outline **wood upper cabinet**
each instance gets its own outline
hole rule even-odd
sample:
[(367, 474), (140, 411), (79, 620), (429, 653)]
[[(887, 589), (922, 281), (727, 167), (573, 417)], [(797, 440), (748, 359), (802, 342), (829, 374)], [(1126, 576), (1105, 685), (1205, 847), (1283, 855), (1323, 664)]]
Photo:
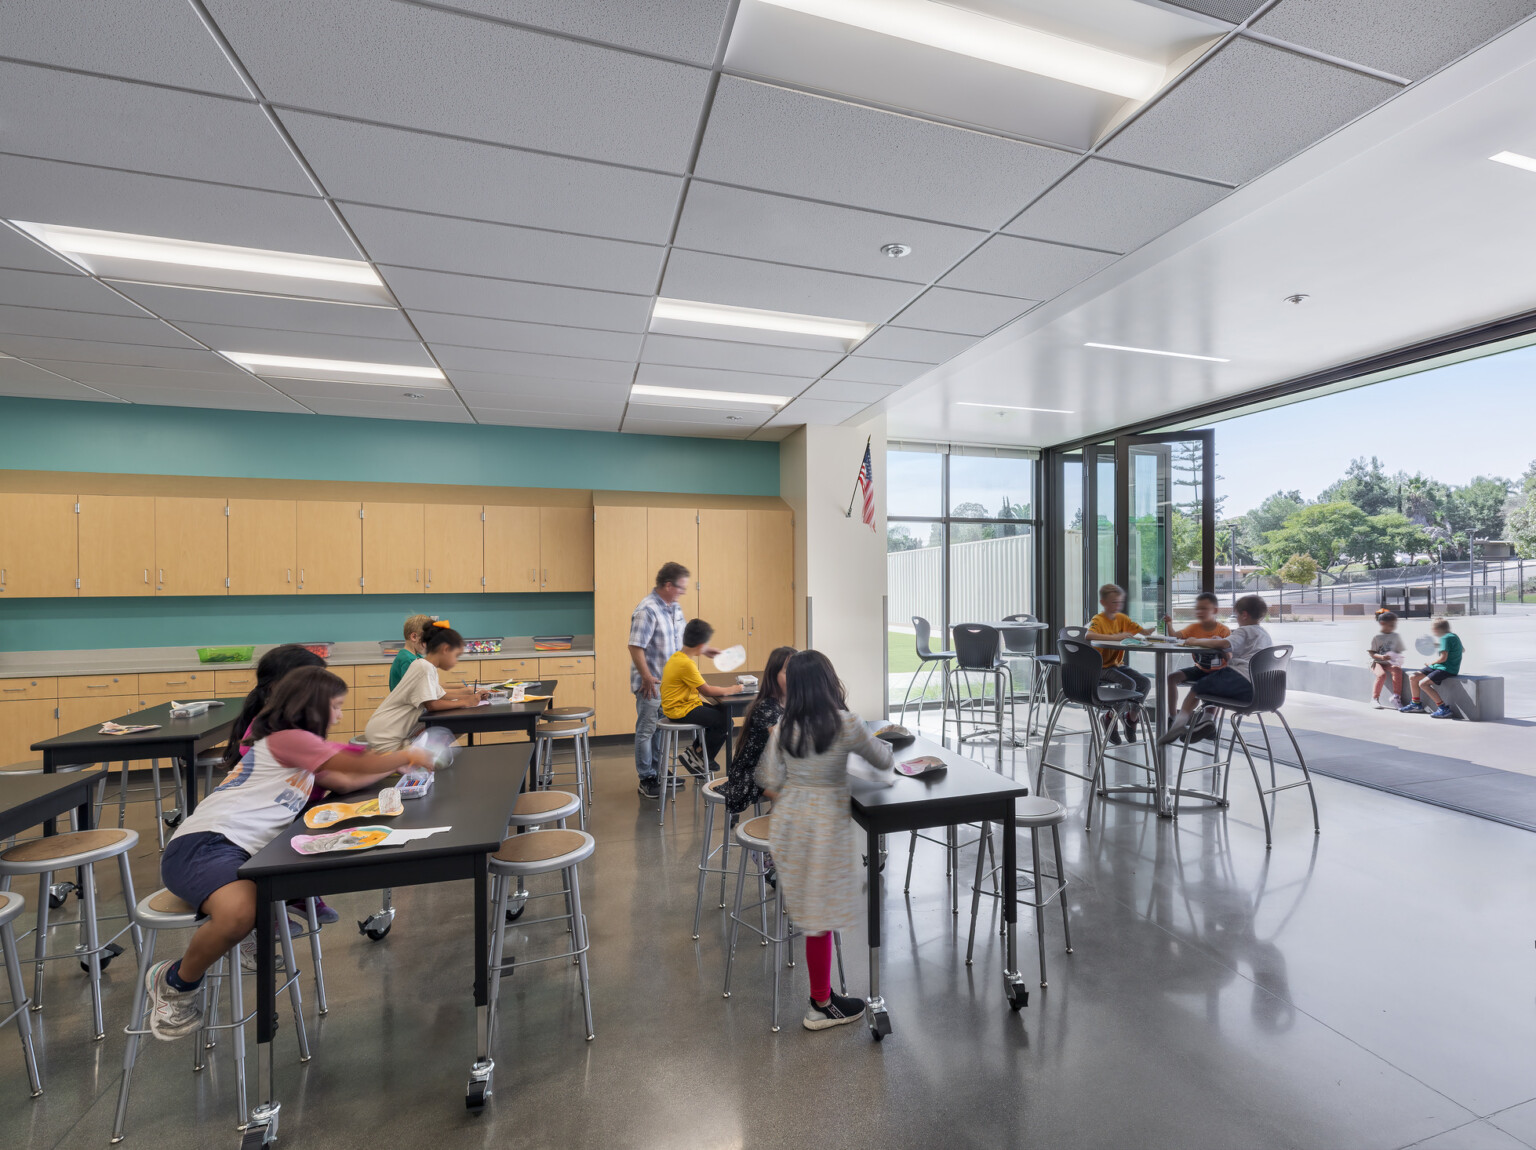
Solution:
[(296, 507), (296, 530), (295, 557), (298, 570), (296, 593), (317, 594), (356, 594), (362, 592), (362, 520), (359, 514), (362, 505), (356, 502), (300, 501)]
[(541, 581), (540, 554), (540, 509), (536, 507), (512, 506), (485, 506), (484, 511), (484, 563), (485, 591), (500, 593), (537, 592)]
[(156, 562), (155, 497), (145, 496), (81, 495), (79, 499), (80, 512), (78, 516), (80, 595), (97, 597), (153, 595)]
[[(715, 627), (713, 645), (722, 648), (748, 643), (748, 511), (742, 510), (700, 509), (698, 513), (698, 563), (693, 581), (692, 606), (684, 601), (685, 612), (706, 620)], [(742, 671), (761, 671), (760, 664)]]
[[(436, 593), (477, 593), (482, 591), (486, 557), (483, 509), (477, 505), (427, 505), (424, 510), (424, 590)], [(369, 524), (365, 518), (365, 539)]]
[(233, 595), (276, 595), (293, 594), (298, 586), (298, 566), (296, 553), (297, 505), (294, 500), (231, 499), (228, 503), (228, 549), (229, 593)]
[(593, 532), (593, 510), (589, 507), (544, 507), (539, 510), (540, 569), (540, 590), (553, 592), (560, 591), (589, 592), (593, 590), (594, 537)]
[[(647, 557), (648, 577), (644, 588), (653, 586), (656, 572), (667, 562), (680, 562), (692, 572), (698, 568), (698, 509), (658, 508), (647, 508)], [(687, 601), (682, 605), (686, 614), (691, 610), (691, 604)]]
[(793, 644), (795, 638), (794, 537), (792, 513), (786, 510), (752, 510), (747, 512), (747, 558), (748, 662), (752, 670), (760, 670), (766, 662), (767, 656), (776, 646)]
[(362, 557), (363, 591), (368, 594), (405, 594), (423, 591), (424, 585), (424, 509), (422, 504), (366, 502), (362, 506)]
[(157, 497), (154, 501), (155, 561), (155, 591), (159, 595), (208, 596), (227, 594), (228, 560), (228, 520), (225, 513), (226, 501), (221, 498), (173, 498)]
[(78, 527), (74, 495), (0, 493), (0, 598), (76, 596), (79, 567)]

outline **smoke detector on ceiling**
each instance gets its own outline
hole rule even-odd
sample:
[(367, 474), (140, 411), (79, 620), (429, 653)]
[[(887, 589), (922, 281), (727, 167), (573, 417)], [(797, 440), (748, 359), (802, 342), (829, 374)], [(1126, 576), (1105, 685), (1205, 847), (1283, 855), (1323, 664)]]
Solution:
[(910, 254), (912, 249), (909, 245), (898, 243), (889, 243), (882, 246), (880, 250), (883, 254), (889, 258), (896, 259), (902, 258)]

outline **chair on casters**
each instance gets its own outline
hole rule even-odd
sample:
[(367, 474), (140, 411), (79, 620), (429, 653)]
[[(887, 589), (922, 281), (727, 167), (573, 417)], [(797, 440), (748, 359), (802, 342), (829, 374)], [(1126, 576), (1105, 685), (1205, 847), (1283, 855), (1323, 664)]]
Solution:
[(683, 785), (684, 777), (678, 773), (681, 750), (696, 740), (703, 756), (705, 749), (705, 729), (699, 725), (664, 719), (657, 724), (657, 730), (662, 736), (662, 749), (661, 768), (658, 773), (660, 818), (658, 824), (664, 826), (667, 802), (671, 800), (675, 811), (675, 791)]
[(0, 951), (3, 957), (11, 999), (11, 1013), (0, 1019), (0, 1026), (14, 1020), (19, 1032), (32, 1098), (42, 1094), (42, 1084), (35, 1055), (29, 1008), (30, 1001), (25, 992), (25, 986), (16, 949), (16, 944), (12, 924), (25, 910), (25, 899), (17, 893), (0, 890)]
[[(1033, 898), (1022, 904), (1034, 909), (1040, 961), (1040, 986), (1047, 987), (1045, 944), (1045, 908), (1054, 899), (1061, 907), (1066, 953), (1073, 953), (1070, 935), (1069, 911), (1064, 894), (1069, 884), (1065, 874), (1060, 841), (1059, 829), (1066, 816), (1065, 808), (1053, 800), (1041, 797), (1026, 797), (1015, 801), (1016, 826), (1030, 831), (1031, 841), (1032, 869), (1026, 872)], [(981, 888), (984, 875), (983, 860), (991, 852), (992, 824), (984, 823), (982, 832), (984, 849), (978, 849), (976, 874), (974, 882), (966, 966), (972, 965), (980, 896), (985, 893), (995, 897), (999, 892), (995, 877), (998, 868), (993, 867), (994, 891), (984, 892)], [(1055, 861), (1055, 874), (1048, 874), (1042, 870), (1039, 836), (1048, 828), (1051, 835)]]
[[(1210, 765), (1191, 769), (1220, 771), (1222, 781), (1219, 803), (1226, 806), (1230, 766), (1237, 746), (1241, 746), (1259, 795), (1266, 836), (1266, 850), (1272, 847), (1271, 817), (1265, 799), (1282, 791), (1304, 786), (1308, 789), (1313, 815), (1315, 834), (1320, 834), (1318, 806), (1309, 770), (1300, 747), (1282, 711), (1286, 696), (1288, 663), (1293, 651), (1293, 645), (1277, 645), (1255, 652), (1250, 661), (1249, 670), (1253, 688), (1253, 701), (1246, 705), (1216, 698), (1202, 699), (1202, 703), (1218, 712), (1216, 753)], [(1274, 754), (1264, 717), (1268, 713), (1280, 719), (1296, 755), (1297, 765), (1302, 773), (1302, 780), (1278, 785)], [(1256, 718), (1263, 737), (1270, 770), (1270, 787), (1264, 787), (1249, 747), (1240, 729), (1242, 720), (1250, 715)], [(1191, 722), (1185, 729), (1175, 784), (1174, 813), (1176, 818), (1190, 741), (1189, 736), (1195, 724)], [(1219, 758), (1220, 720), (1230, 716), (1230, 731), (1226, 760)]]
[(920, 667), (909, 680), (900, 710), (900, 722), (904, 724), (905, 714), (913, 687), (923, 667), (927, 667), (927, 673), (917, 701), (920, 727), (923, 703), (935, 669), (941, 672), (941, 716), (947, 712), (949, 663), (956, 656), (953, 651), (934, 651), (930, 649), (931, 626), (929, 621), (919, 616), (912, 616), (911, 621), (914, 627), (916, 652)]
[[(1058, 641), (1061, 674), (1057, 701), (1050, 711), (1041, 745), (1041, 755), (1037, 769), (1035, 793), (1046, 798), (1045, 773), (1047, 769), (1084, 780), (1090, 783), (1084, 831), (1091, 831), (1095, 795), (1107, 795), (1105, 772), (1107, 753), (1105, 733), (1099, 715), (1108, 714), (1121, 718), (1127, 711), (1141, 707), (1141, 700), (1133, 689), (1101, 683), (1103, 664), (1101, 653), (1083, 640), (1063, 636)], [(1089, 717), (1088, 732), (1090, 739), (1086, 774), (1048, 761), (1054, 729), (1062, 710), (1068, 702), (1082, 706)], [(1132, 765), (1151, 773), (1155, 748), (1151, 742), (1150, 723), (1136, 724), (1140, 740), (1146, 748), (1146, 763)]]

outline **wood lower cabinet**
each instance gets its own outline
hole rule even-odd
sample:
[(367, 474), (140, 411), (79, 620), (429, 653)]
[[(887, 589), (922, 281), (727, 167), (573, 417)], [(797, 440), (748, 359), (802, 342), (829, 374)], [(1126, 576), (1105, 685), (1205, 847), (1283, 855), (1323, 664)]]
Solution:
[(591, 507), (543, 507), (539, 514), (540, 564), (540, 590), (548, 592), (590, 592), (593, 588), (593, 515)]
[(228, 503), (228, 559), (229, 595), (288, 595), (296, 592), (298, 571), (296, 549), (298, 504), (293, 500), (231, 499)]
[(154, 503), (155, 590), (158, 595), (193, 596), (226, 595), (228, 574), (228, 520), (225, 500), (218, 498), (155, 498)]
[(300, 501), (296, 507), (296, 536), (295, 555), (298, 571), (297, 594), (357, 594), (362, 592), (362, 533), (361, 504), (356, 502)]
[(366, 502), (362, 505), (362, 561), (363, 591), (368, 594), (411, 594), (424, 590), (424, 510), (422, 504)]
[(153, 575), (156, 565), (155, 498), (146, 496), (81, 495), (78, 500), (79, 560), (80, 595), (87, 597), (149, 596), (154, 593)]
[(58, 735), (57, 700), (52, 698), (0, 701), (0, 765), (40, 759), (40, 754), (30, 750), (31, 744)]
[(134, 694), (127, 695), (60, 698), (57, 705), (58, 733), (68, 734), (131, 714), (145, 708), (140, 695)]
[[(713, 645), (722, 649), (736, 645), (746, 645), (748, 640), (748, 511), (736, 509), (700, 509), (698, 513), (698, 568), (693, 584), (692, 613), (714, 625)], [(761, 670), (757, 664), (750, 670)]]
[[(430, 505), (425, 508), (423, 525), (425, 577), (424, 591), (436, 593), (479, 593), (485, 590), (486, 555), (483, 510), (480, 506)], [(365, 519), (365, 540), (369, 526)]]
[(79, 553), (78, 529), (75, 495), (2, 493), (0, 497), (0, 597), (12, 598), (53, 597), (72, 597), (78, 595)]

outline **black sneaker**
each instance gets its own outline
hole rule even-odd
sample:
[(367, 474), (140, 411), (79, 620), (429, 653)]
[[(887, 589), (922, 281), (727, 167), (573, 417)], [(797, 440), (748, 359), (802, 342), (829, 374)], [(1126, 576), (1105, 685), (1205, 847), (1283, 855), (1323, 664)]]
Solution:
[(654, 777), (639, 780), (637, 791), (642, 798), (657, 800), (660, 795), (659, 781)]
[(1209, 741), (1214, 741), (1217, 733), (1217, 726), (1215, 722), (1207, 718), (1196, 723), (1189, 735), (1190, 742)]
[(688, 772), (696, 776), (704, 775), (704, 759), (702, 754), (695, 745), (691, 745), (678, 755), (678, 761)]
[(1112, 723), (1107, 728), (1106, 734), (1107, 742), (1111, 745), (1121, 745), (1122, 739), (1118, 724)]
[(822, 1030), (859, 1021), (863, 1016), (866, 1004), (863, 999), (845, 996), (833, 992), (827, 1005), (818, 1005), (812, 999), (803, 1020), (803, 1026), (809, 1030)]

